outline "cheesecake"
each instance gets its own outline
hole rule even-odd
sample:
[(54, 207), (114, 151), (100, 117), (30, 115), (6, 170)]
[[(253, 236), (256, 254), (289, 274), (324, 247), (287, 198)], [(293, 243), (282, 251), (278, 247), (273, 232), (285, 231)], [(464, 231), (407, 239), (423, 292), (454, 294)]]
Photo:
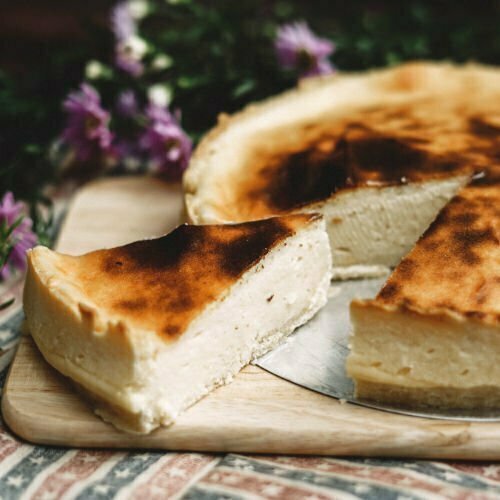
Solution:
[(162, 238), (140, 241), (116, 248), (99, 250), (79, 256), (64, 255), (40, 246), (28, 253), (28, 269), (24, 293), (24, 306), (28, 328), (41, 353), (49, 363), (83, 390), (100, 416), (120, 429), (140, 433), (148, 433), (159, 426), (172, 424), (180, 413), (216, 387), (226, 383), (245, 365), (274, 347), (299, 326), (306, 322), (326, 303), (331, 274), (330, 248), (324, 221), (319, 214), (295, 214), (232, 225), (182, 225)]
[(500, 70), (490, 66), (420, 62), (359, 74), (343, 74), (304, 80), (298, 88), (249, 107), (232, 116), (224, 116), (197, 148), (183, 180), (187, 215), (192, 222), (199, 224), (245, 221), (292, 213), (322, 213), (330, 240), (333, 278), (369, 277), (396, 268), (375, 299), (351, 303), (352, 349), (347, 362), (347, 373), (354, 379), (357, 398), (396, 406), (467, 409), (500, 408), (500, 189)]
[(493, 148), (500, 110), (500, 73), (497, 69), (473, 64), (460, 66), (444, 63), (410, 63), (401, 66), (359, 74), (343, 74), (305, 80), (297, 88), (258, 104), (253, 104), (231, 117), (222, 116), (218, 124), (203, 140), (195, 152), (184, 177), (185, 202), (188, 218), (195, 224), (238, 222), (291, 213), (317, 212), (324, 215), (331, 244), (333, 275), (338, 278), (360, 277), (380, 274), (397, 265), (443, 208), (472, 178), (498, 156), (498, 149)]
[[(402, 260), (374, 300), (353, 301), (350, 308), (353, 331), (351, 352), (347, 362), (347, 373), (354, 379), (357, 398), (410, 408), (500, 409), (500, 160), (497, 166), (490, 169), (459, 192), (441, 212), (408, 255)], [(495, 134), (500, 140), (500, 127)]]

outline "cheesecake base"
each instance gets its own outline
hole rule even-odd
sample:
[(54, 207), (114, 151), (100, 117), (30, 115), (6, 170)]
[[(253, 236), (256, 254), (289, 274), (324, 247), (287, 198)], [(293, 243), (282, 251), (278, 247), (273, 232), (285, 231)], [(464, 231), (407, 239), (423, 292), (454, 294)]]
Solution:
[(372, 382), (364, 380), (356, 380), (356, 399), (371, 401), (384, 404), (388, 404), (410, 410), (424, 410), (446, 408), (456, 410), (487, 410), (500, 409), (500, 388), (491, 385), (479, 386), (464, 389), (455, 387), (437, 387), (433, 388), (423, 387), (405, 387), (396, 385)]

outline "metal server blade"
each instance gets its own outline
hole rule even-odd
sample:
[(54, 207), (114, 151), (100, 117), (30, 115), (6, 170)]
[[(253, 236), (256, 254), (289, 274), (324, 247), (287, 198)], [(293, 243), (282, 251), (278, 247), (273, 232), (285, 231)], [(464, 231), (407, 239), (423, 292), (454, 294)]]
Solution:
[(349, 336), (351, 329), (349, 314), (349, 305), (353, 298), (369, 298), (374, 297), (385, 281), (386, 277), (371, 279), (332, 282), (332, 293), (327, 305), (309, 322), (300, 328), (282, 344), (272, 351), (255, 361), (256, 365), (278, 376), (296, 384), (331, 397), (384, 411), (419, 417), (453, 420), (474, 421), (500, 421), (500, 412), (483, 412), (468, 410), (439, 412), (439, 410), (419, 411), (359, 400), (354, 397), (354, 388), (352, 380), (345, 373), (345, 361), (349, 351)]

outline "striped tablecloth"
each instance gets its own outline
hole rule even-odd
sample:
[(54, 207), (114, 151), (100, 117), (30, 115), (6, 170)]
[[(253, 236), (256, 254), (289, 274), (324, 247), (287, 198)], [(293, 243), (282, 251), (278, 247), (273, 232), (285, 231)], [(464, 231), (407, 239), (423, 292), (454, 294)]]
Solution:
[[(108, 499), (117, 498), (147, 499), (151, 498), (228, 499), (344, 499), (362, 498), (371, 499), (500, 499), (500, 466), (494, 463), (414, 461), (390, 459), (288, 457), (227, 454), (227, 455), (163, 452), (134, 452), (103, 450), (83, 450), (31, 445), (16, 438), (0, 422), (0, 500), (22, 498), (30, 499), (85, 498)], [(22, 317), (20, 302), (21, 283), (14, 283), (8, 290), (0, 291), (0, 303), (9, 296), (16, 296), (16, 303), (0, 313), (0, 385), (3, 385), (19, 334)]]

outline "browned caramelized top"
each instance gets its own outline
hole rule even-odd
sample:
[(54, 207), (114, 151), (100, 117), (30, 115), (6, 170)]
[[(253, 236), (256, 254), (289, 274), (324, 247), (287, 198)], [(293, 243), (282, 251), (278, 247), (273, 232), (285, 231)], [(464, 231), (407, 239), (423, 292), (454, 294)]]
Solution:
[(102, 310), (111, 315), (118, 315), (139, 328), (154, 330), (168, 338), (172, 338), (181, 334), (193, 318), (209, 303), (223, 297), (224, 293), (242, 274), (266, 255), (269, 250), (318, 217), (314, 214), (303, 214), (232, 225), (212, 225), (202, 226), (182, 225), (166, 236), (157, 239), (140, 241), (112, 249), (95, 251), (78, 257), (62, 256), (57, 265), (70, 281), (82, 288), (84, 294)]
[(500, 321), (500, 167), (491, 169), (487, 175), (474, 181), (471, 185), (465, 188), (445, 207), (408, 256), (404, 258), (375, 299), (375, 303), (391, 304), (410, 309), (425, 310), (441, 309), (450, 310), (471, 317), (493, 321)]
[(277, 130), (264, 138), (256, 135), (255, 141), (249, 146), (247, 165), (239, 171), (233, 202), (227, 210), (234, 208), (230, 220), (246, 220), (260, 216), (281, 213), (331, 197), (340, 191), (357, 187), (394, 185), (442, 178), (466, 172), (480, 171), (492, 164), (500, 164), (500, 147), (498, 139), (500, 130), (500, 88), (497, 94), (487, 96), (473, 94), (460, 99), (428, 96), (405, 104), (395, 103), (358, 110), (342, 118), (323, 118), (317, 122)]

